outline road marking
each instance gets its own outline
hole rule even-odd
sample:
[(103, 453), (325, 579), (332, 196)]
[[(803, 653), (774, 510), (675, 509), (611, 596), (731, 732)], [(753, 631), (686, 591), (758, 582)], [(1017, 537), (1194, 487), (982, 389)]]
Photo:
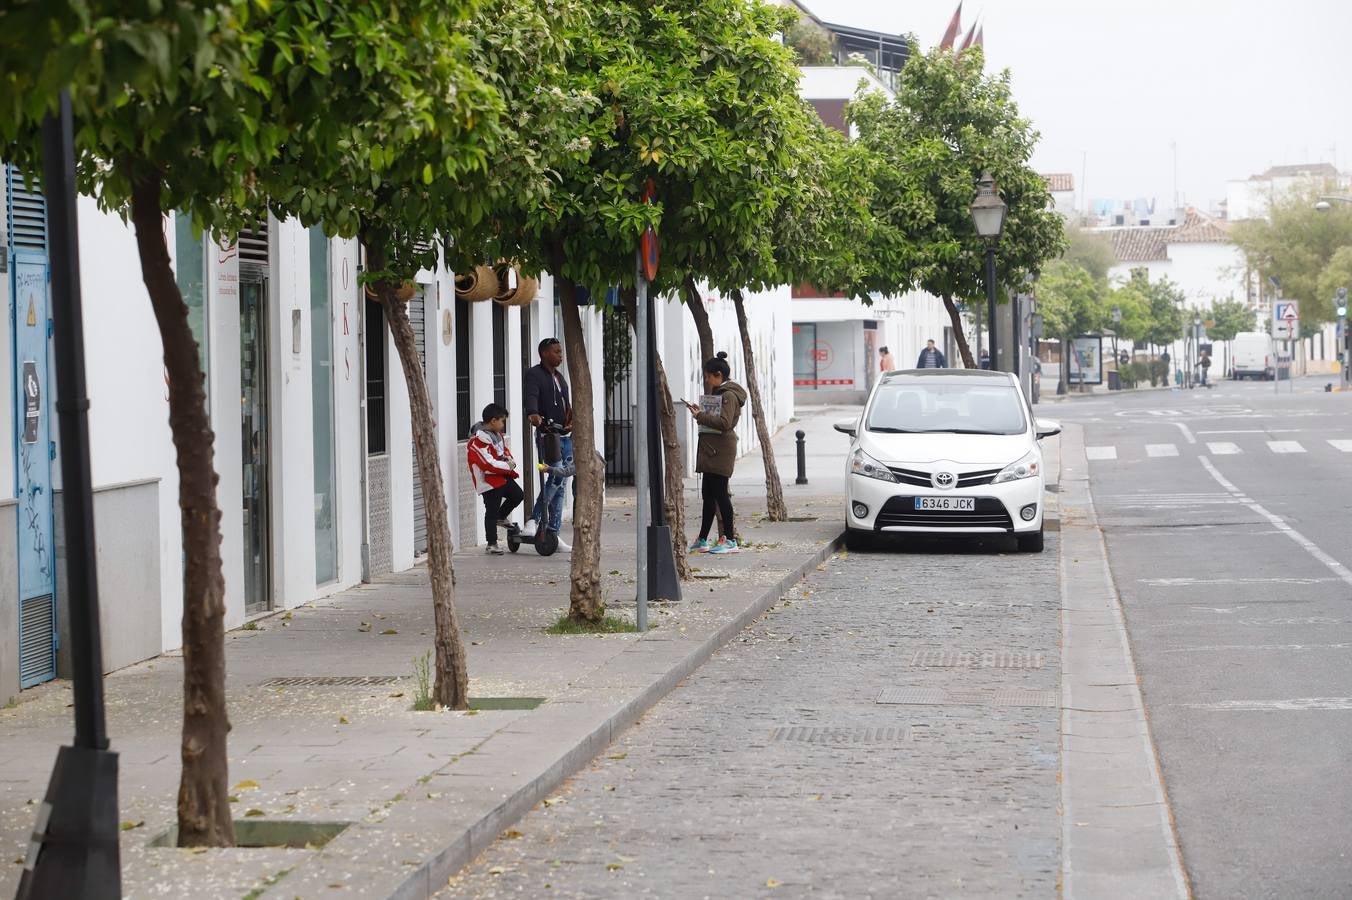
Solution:
[(1352, 710), (1352, 697), (1327, 697), (1323, 698), (1297, 698), (1282, 700), (1235, 700), (1204, 704), (1183, 704), (1188, 708), (1221, 711), (1297, 711), (1320, 710)]
[(1164, 649), (1163, 653), (1185, 653), (1207, 651), (1213, 652), (1236, 651), (1297, 651), (1320, 650), (1341, 650), (1352, 649), (1352, 643), (1337, 643), (1333, 644), (1281, 644), (1259, 645), (1220, 645), (1198, 646)]
[(1091, 447), (1085, 447), (1086, 455), (1089, 460), (1113, 460), (1117, 459), (1117, 451), (1115, 446), (1095, 446)]
[(1235, 455), (1242, 452), (1236, 444), (1229, 442), (1208, 442), (1207, 445), (1209, 451), (1214, 455)]
[(1281, 454), (1296, 453), (1305, 453), (1306, 451), (1300, 443), (1295, 441), (1268, 441), (1267, 444), (1272, 452)]
[(1139, 583), (1156, 586), (1223, 585), (1281, 584), (1296, 585), (1312, 585), (1337, 581), (1337, 579), (1325, 578), (1198, 578), (1178, 577), (1176, 578), (1155, 578), (1139, 579)]
[(1331, 439), (1327, 442), (1336, 449), (1342, 452), (1352, 452), (1352, 440), (1347, 440)]
[(1176, 445), (1172, 444), (1147, 444), (1146, 449), (1148, 457), (1176, 457), (1179, 455)]
[(1196, 444), (1197, 442), (1195, 437), (1187, 425), (1181, 422), (1174, 422), (1173, 424), (1180, 428), (1185, 438), (1189, 444)]
[(1234, 430), (1206, 430), (1198, 431), (1197, 434), (1202, 435), (1224, 435), (1247, 434), (1266, 434), (1289, 433), (1301, 433), (1309, 429), (1236, 429)]
[(1248, 499), (1235, 485), (1224, 478), (1207, 457), (1203, 456), (1199, 458), (1202, 464), (1221, 486), (1234, 494), (1254, 512), (1268, 520), (1276, 528), (1284, 533), (1348, 585), (1352, 587), (1352, 572), (1295, 529), (1290, 526), (1280, 517), (1272, 513), (1259, 504)]

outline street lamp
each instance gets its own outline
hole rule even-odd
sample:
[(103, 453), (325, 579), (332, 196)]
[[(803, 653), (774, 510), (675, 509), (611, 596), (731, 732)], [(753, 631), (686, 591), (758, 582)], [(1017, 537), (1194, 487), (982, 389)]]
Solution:
[(1352, 204), (1352, 197), (1330, 196), (1322, 197), (1314, 204), (1314, 209), (1322, 212), (1326, 212), (1330, 210), (1333, 202), (1338, 202)]
[(978, 183), (977, 194), (969, 209), (977, 232), (985, 241), (985, 277), (987, 300), (989, 336), (988, 345), (992, 369), (997, 369), (995, 258), (995, 249), (1001, 234), (1008, 206), (998, 196), (994, 180), (989, 171), (985, 171)]

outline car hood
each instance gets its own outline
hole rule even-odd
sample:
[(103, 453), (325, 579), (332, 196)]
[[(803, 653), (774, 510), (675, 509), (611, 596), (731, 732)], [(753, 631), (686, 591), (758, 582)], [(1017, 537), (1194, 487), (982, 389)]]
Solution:
[(1006, 435), (892, 434), (865, 432), (860, 435), (858, 446), (884, 464), (948, 462), (961, 465), (984, 465), (1003, 467), (1020, 459), (1036, 446), (1028, 434)]

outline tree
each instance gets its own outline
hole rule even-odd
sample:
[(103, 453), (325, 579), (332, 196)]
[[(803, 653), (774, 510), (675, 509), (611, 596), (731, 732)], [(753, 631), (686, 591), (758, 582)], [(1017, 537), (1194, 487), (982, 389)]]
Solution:
[(1103, 326), (1105, 315), (1103, 286), (1083, 267), (1075, 263), (1058, 259), (1049, 264), (1037, 283), (1037, 306), (1043, 317), (1046, 333), (1060, 338), (1062, 345), (1063, 384), (1069, 384), (1069, 360), (1073, 339), (1078, 335), (1097, 331)]
[(1213, 323), (1207, 330), (1210, 337), (1215, 340), (1226, 342), (1232, 341), (1238, 333), (1252, 331), (1255, 326), (1255, 316), (1246, 303), (1230, 299), (1215, 302), (1206, 316)]
[(939, 48), (923, 55), (913, 43), (893, 102), (878, 93), (861, 90), (849, 107), (849, 118), (859, 128), (860, 138), (884, 163), (873, 199), (875, 217), (883, 224), (883, 237), (874, 244), (876, 265), (865, 283), (856, 287), (856, 296), (872, 290), (892, 295), (915, 287), (944, 299), (965, 366), (976, 367), (960, 321), (956, 302), (985, 303), (984, 240), (976, 233), (969, 209), (983, 172), (991, 172), (1008, 211), (997, 249), (999, 276), (1005, 284), (1017, 284), (1061, 254), (1064, 244), (1062, 219), (1052, 208), (1047, 183), (1029, 164), (1039, 134), (1020, 115), (1011, 95), (1009, 72), (987, 77), (981, 48), (971, 48), (959, 55)]
[(233, 235), (263, 204), (250, 170), (276, 153), (285, 131), (262, 116), (262, 98), (271, 85), (257, 65), (257, 46), (247, 33), (251, 5), (243, 0), (176, 0), (132, 5), (112, 0), (20, 2), (0, 7), (0, 82), (7, 87), (0, 102), (0, 155), (32, 173), (39, 169), (41, 118), (55, 109), (60, 91), (70, 89), (81, 190), (134, 225), (143, 277), (159, 330), (169, 385), (169, 420), (176, 453), (184, 557), (183, 596), (184, 712), (178, 804), (179, 846), (230, 846), (234, 839), (228, 795), (227, 734), (230, 728), (225, 700), (224, 593), (212, 431), (205, 404), (204, 377), (186, 308), (174, 277), (162, 231), (163, 215), (172, 209), (191, 217), (197, 227)]
[(1316, 293), (1316, 303), (1323, 302), (1331, 307), (1335, 306), (1334, 300), (1337, 290), (1341, 288), (1352, 291), (1352, 242), (1335, 251), (1321, 272)]
[(1110, 271), (1118, 262), (1111, 242), (1104, 234), (1077, 227), (1071, 227), (1066, 230), (1066, 248), (1061, 257), (1076, 263), (1086, 270), (1096, 280), (1106, 283)]
[(787, 31), (785, 42), (794, 52), (796, 64), (803, 66), (829, 66), (835, 64), (834, 45), (831, 33), (805, 16), (799, 16)]
[(521, 117), (544, 112), (565, 116), (570, 113), (546, 87), (559, 70), (563, 42), (571, 34), (578, 7), (557, 2), (546, 7), (528, 0), (488, 0), (471, 23), (471, 4), (426, 0), (385, 0), (360, 4), (302, 2), (275, 5), (265, 33), (263, 60), (287, 84), (287, 93), (275, 92), (266, 114), (285, 128), (287, 140), (276, 160), (259, 173), (275, 213), (344, 237), (358, 237), (367, 254), (366, 286), (382, 307), (408, 386), (415, 458), (426, 505), (429, 565), (434, 614), (435, 702), (451, 709), (468, 708), (468, 678), (454, 601), (451, 534), (430, 395), (408, 313), (409, 284), (419, 270), (436, 267), (438, 243), (453, 236), (458, 225), (478, 222), (505, 172), (520, 178), (517, 190), (544, 192), (545, 168), (565, 151), (550, 140), (559, 131), (537, 126), (530, 145), (515, 130)]
[(1145, 290), (1150, 299), (1150, 326), (1145, 339), (1157, 346), (1167, 346), (1180, 339), (1184, 332), (1183, 308), (1186, 298), (1183, 290), (1166, 277), (1153, 282), (1149, 281), (1147, 270), (1137, 269), (1132, 272), (1131, 281)]
[(1231, 236), (1245, 255), (1249, 265), (1265, 277), (1275, 275), (1281, 281), (1281, 297), (1300, 300), (1301, 326), (1318, 326), (1333, 320), (1332, 296), (1321, 287), (1321, 278), (1339, 250), (1352, 245), (1352, 205), (1334, 204), (1332, 209), (1321, 211), (1313, 208), (1321, 190), (1313, 190), (1293, 193), (1272, 205), (1269, 219), (1240, 221), (1231, 229)]

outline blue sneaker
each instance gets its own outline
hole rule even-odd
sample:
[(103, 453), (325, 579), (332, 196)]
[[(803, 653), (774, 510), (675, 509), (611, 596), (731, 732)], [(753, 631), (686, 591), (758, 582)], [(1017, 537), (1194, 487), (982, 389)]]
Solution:
[(724, 538), (711, 548), (708, 552), (712, 554), (724, 554), (740, 552), (740, 548), (735, 540)]
[(705, 553), (710, 551), (711, 545), (707, 539), (700, 539), (692, 543), (689, 548), (689, 553)]

